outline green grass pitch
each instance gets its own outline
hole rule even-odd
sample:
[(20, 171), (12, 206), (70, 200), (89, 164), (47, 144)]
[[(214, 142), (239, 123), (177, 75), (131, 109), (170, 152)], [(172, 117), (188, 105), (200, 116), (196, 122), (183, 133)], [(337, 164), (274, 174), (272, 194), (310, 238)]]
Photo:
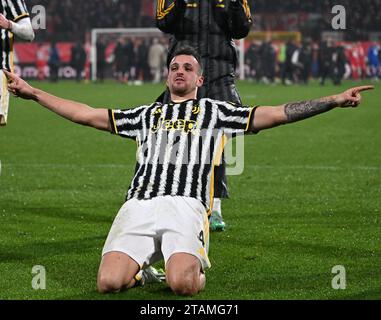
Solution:
[[(340, 109), (302, 122), (273, 129), (245, 138), (245, 166), (243, 175), (228, 177), (231, 198), (223, 203), (223, 214), (228, 227), (224, 233), (211, 233), (210, 251), (211, 269), (207, 271), (206, 289), (195, 299), (381, 299), (381, 86), (376, 83), (376, 90), (364, 93), (363, 105), (355, 110)], [(135, 161), (135, 142), (70, 123), (32, 102), (12, 98), (8, 126), (0, 129), (0, 299), (179, 299), (163, 284), (155, 284), (114, 295), (101, 295), (96, 292), (96, 278), (102, 248), (113, 219), (121, 205), (133, 173)], [(99, 107), (119, 108), (150, 102), (161, 93), (163, 85), (127, 86), (109, 82), (104, 84), (77, 84), (73, 82), (32, 83), (52, 93)], [(336, 93), (359, 83), (347, 82), (341, 87), (325, 86), (267, 86), (241, 81), (237, 86), (246, 104), (274, 105), (296, 100), (315, 98)], [(46, 267), (46, 290), (33, 290), (31, 283), (33, 278), (32, 269), (36, 264)], [(331, 285), (334, 274), (331, 269), (337, 265), (344, 265), (346, 273), (346, 290), (334, 290)]]

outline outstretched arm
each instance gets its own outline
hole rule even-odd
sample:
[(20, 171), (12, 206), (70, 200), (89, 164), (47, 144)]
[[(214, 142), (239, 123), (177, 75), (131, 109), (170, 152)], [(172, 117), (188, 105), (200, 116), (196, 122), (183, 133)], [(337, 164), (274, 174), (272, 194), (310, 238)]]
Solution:
[(352, 88), (340, 94), (313, 100), (289, 103), (280, 106), (272, 107), (258, 107), (252, 122), (250, 125), (250, 130), (254, 132), (270, 128), (280, 125), (295, 122), (306, 119), (331, 110), (337, 107), (345, 108), (346, 107), (356, 107), (360, 104), (361, 100), (360, 92), (375, 88), (372, 86), (361, 86)]
[(50, 110), (67, 119), (76, 123), (93, 127), (100, 130), (111, 131), (111, 127), (109, 122), (108, 111), (107, 109), (97, 109), (81, 103), (60, 98), (33, 87), (16, 75), (5, 70), (3, 70), (7, 77), (9, 82), (8, 86), (8, 90), (18, 97), (25, 99), (33, 100)]

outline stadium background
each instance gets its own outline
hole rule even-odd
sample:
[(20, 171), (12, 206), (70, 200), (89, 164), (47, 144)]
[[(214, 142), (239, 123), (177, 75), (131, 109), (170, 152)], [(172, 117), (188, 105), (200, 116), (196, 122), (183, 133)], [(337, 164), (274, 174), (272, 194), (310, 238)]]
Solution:
[[(214, 267), (208, 272), (206, 290), (197, 297), (201, 299), (381, 299), (380, 246), (381, 170), (380, 99), (380, 86), (371, 74), (368, 58), (368, 48), (381, 40), (381, 0), (345, 1), (256, 0), (249, 1), (254, 19), (253, 32), (245, 43), (245, 50), (249, 49), (253, 39), (259, 47), (272, 38), (274, 82), (266, 73), (267, 67), (251, 67), (246, 59), (245, 76), (248, 80), (237, 82), (244, 104), (275, 104), (332, 94), (357, 84), (372, 83), (379, 89), (365, 94), (364, 105), (356, 111), (339, 110), (312, 120), (279, 128), (245, 140), (245, 173), (240, 176), (230, 177), (231, 199), (222, 204), (228, 228), (226, 232), (211, 234), (211, 261)], [(0, 131), (0, 213), (2, 222), (0, 226), (0, 299), (170, 299), (175, 298), (164, 285), (153, 285), (116, 295), (101, 296), (95, 291), (96, 275), (102, 246), (132, 176), (135, 158), (135, 145), (120, 139), (67, 123), (32, 103), (12, 99), (8, 126)], [(34, 43), (15, 42), (15, 70), (35, 85), (52, 93), (96, 106), (119, 107), (138, 105), (154, 99), (162, 92), (163, 83), (153, 84), (153, 74), (136, 73), (136, 65), (130, 63), (122, 79), (116, 76), (114, 49), (120, 36), (106, 37), (106, 78), (103, 84), (90, 82), (90, 33), (93, 28), (154, 28), (154, 1), (111, 0), (77, 1), (54, 1), (35, 0), (26, 2), (30, 11), (34, 5), (44, 5), (47, 15), (46, 30), (37, 30)], [(307, 43), (311, 49), (311, 62), (308, 74), (309, 86), (303, 83), (297, 65), (288, 87), (281, 84), (280, 48), (289, 38), (302, 40), (295, 45)], [(324, 87), (319, 85), (319, 51), (324, 41), (330, 41), (333, 48), (343, 46), (345, 50), (343, 83), (334, 87), (329, 79)], [(82, 43), (87, 53), (81, 82), (72, 81), (76, 75), (71, 63), (71, 49), (76, 42)], [(48, 61), (51, 42), (57, 42), (61, 59), (58, 83), (51, 83)], [(33, 265), (44, 265), (47, 271), (47, 290), (33, 290), (31, 286)], [(347, 30), (332, 30), (332, 6), (343, 4), (347, 12)], [(336, 265), (344, 265), (347, 271), (347, 286), (345, 290), (332, 290), (332, 268)], [(139, 37), (134, 36), (130, 40), (136, 54)]]

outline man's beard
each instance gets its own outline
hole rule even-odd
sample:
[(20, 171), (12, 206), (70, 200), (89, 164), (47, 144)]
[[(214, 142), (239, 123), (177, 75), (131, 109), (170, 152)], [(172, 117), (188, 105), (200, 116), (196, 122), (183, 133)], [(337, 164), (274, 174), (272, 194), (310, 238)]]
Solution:
[(192, 90), (193, 89), (186, 86), (175, 86), (175, 84), (172, 88), (172, 93), (179, 96), (183, 96), (191, 92)]

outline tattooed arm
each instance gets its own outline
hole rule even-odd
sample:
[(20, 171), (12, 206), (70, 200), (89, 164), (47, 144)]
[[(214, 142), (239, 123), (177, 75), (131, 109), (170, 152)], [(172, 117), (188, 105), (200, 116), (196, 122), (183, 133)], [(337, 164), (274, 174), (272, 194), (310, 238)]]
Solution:
[(306, 119), (331, 110), (337, 107), (356, 107), (361, 103), (361, 97), (360, 92), (363, 91), (373, 89), (373, 86), (362, 86), (358, 87), (352, 88), (340, 94), (313, 100), (289, 103), (280, 106), (272, 107), (258, 107), (255, 112), (250, 128), (251, 130), (256, 132), (261, 130), (270, 128), (284, 124), (290, 123)]

